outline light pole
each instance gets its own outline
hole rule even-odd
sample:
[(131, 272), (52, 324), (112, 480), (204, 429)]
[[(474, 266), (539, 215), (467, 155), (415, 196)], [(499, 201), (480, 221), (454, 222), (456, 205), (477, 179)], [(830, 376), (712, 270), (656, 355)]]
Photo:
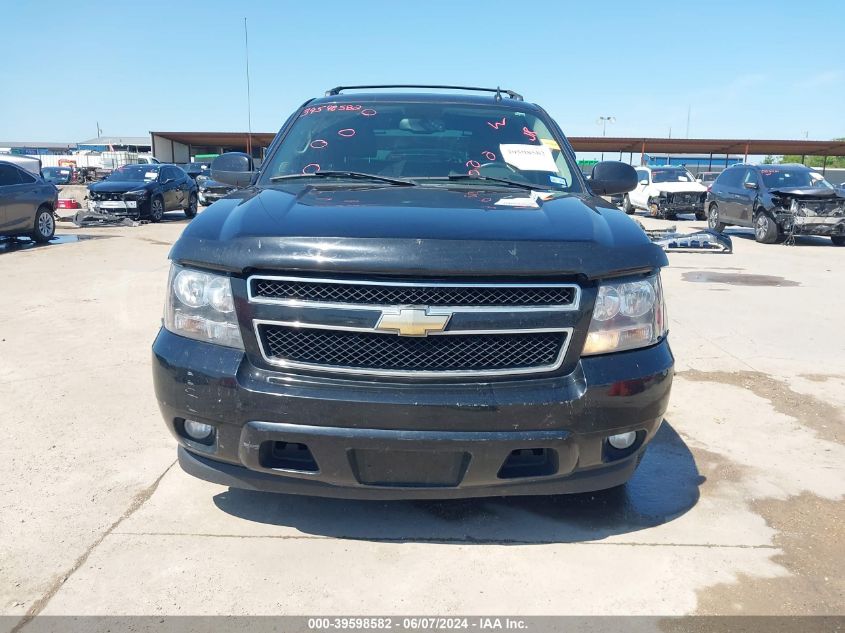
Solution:
[[(614, 116), (600, 116), (597, 120), (597, 124), (602, 125), (602, 136), (606, 138), (606, 127), (607, 123), (615, 123), (616, 120)], [(604, 153), (602, 150), (601, 157), (602, 162), (604, 158)]]

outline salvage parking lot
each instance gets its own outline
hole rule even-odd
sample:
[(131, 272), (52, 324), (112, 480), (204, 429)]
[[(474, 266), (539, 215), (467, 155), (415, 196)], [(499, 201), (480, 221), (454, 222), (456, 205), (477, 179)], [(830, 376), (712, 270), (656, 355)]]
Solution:
[[(731, 230), (733, 255), (672, 253), (664, 277), (677, 375), (665, 424), (631, 483), (624, 490), (567, 497), (424, 502), (371, 502), (291, 497), (231, 490), (188, 477), (175, 464), (175, 444), (160, 418), (151, 383), (150, 346), (160, 320), (168, 267), (167, 252), (187, 222), (177, 213), (171, 222), (135, 227), (74, 229), (58, 224), (65, 243), (33, 248), (0, 247), (3, 334), (0, 346), (0, 528), (5, 545), (0, 554), (0, 613), (21, 616), (37, 614), (499, 614), (835, 614), (844, 602), (845, 572), (841, 569), (845, 486), (845, 356), (839, 330), (845, 306), (844, 252), (825, 238), (799, 238), (794, 246), (757, 244), (750, 230)], [(649, 228), (676, 224), (685, 231), (705, 224), (638, 218)]]

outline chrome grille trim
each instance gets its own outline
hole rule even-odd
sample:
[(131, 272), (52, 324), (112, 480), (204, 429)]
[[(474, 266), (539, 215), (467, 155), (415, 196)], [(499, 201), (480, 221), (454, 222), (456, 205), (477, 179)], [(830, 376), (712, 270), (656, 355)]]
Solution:
[(324, 330), (362, 332), (390, 337), (396, 334), (383, 333), (373, 328), (361, 327), (334, 326), (306, 323), (298, 321), (280, 321), (261, 319), (253, 319), (253, 329), (260, 352), (264, 361), (271, 365), (284, 368), (357, 375), (387, 377), (406, 377), (429, 378), (452, 377), (477, 377), (514, 376), (549, 372), (557, 370), (562, 366), (572, 338), (573, 327), (557, 328), (470, 330), (456, 330), (431, 333), (427, 336), (506, 334), (559, 333), (566, 335), (554, 363), (522, 368), (512, 368), (485, 370), (439, 370), (435, 371), (385, 370), (306, 363), (275, 358), (268, 355), (259, 327), (265, 325), (294, 328), (320, 329)]
[[(292, 276), (281, 276), (257, 274), (247, 278), (247, 290), (248, 300), (253, 303), (284, 305), (293, 307), (330, 308), (354, 310), (380, 310), (394, 308), (422, 306), (459, 312), (501, 312), (576, 311), (580, 308), (581, 288), (577, 284), (567, 283), (520, 283), (422, 282), (357, 280)], [(280, 299), (255, 295), (253, 291), (253, 282), (259, 280), (358, 286), (373, 286), (423, 288), (550, 288), (566, 289), (574, 293), (571, 302), (566, 304), (518, 305), (452, 305), (425, 303), (378, 303), (374, 304), (313, 301), (293, 299)]]

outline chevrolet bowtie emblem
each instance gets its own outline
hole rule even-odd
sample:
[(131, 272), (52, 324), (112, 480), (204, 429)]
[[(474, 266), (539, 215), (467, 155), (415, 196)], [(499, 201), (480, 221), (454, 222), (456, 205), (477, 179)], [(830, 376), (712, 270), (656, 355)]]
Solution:
[(447, 314), (431, 315), (424, 309), (401, 309), (394, 311), (384, 311), (376, 326), (376, 330), (396, 332), (401, 336), (411, 336), (422, 337), (426, 336), (431, 332), (442, 332), (446, 327), (451, 315)]

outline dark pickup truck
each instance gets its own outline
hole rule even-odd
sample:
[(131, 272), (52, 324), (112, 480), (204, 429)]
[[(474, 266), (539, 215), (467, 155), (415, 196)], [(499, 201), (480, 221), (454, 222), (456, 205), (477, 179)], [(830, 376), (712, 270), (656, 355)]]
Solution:
[(165, 421), (178, 441), (180, 466), (195, 476), (230, 487), (311, 495), (384, 499), (573, 493), (621, 486), (631, 477), (667, 408), (673, 372), (660, 274), (667, 257), (629, 217), (598, 196), (630, 191), (637, 181), (630, 165), (602, 161), (585, 180), (563, 132), (544, 110), (511, 91), (478, 89), (431, 92), (396, 92), (368, 86), (335, 89), (302, 105), (281, 128), (258, 171), (247, 154), (223, 154), (212, 164), (213, 179), (244, 188), (213, 204), (187, 227), (172, 249), (164, 323), (152, 347), (155, 390)]

